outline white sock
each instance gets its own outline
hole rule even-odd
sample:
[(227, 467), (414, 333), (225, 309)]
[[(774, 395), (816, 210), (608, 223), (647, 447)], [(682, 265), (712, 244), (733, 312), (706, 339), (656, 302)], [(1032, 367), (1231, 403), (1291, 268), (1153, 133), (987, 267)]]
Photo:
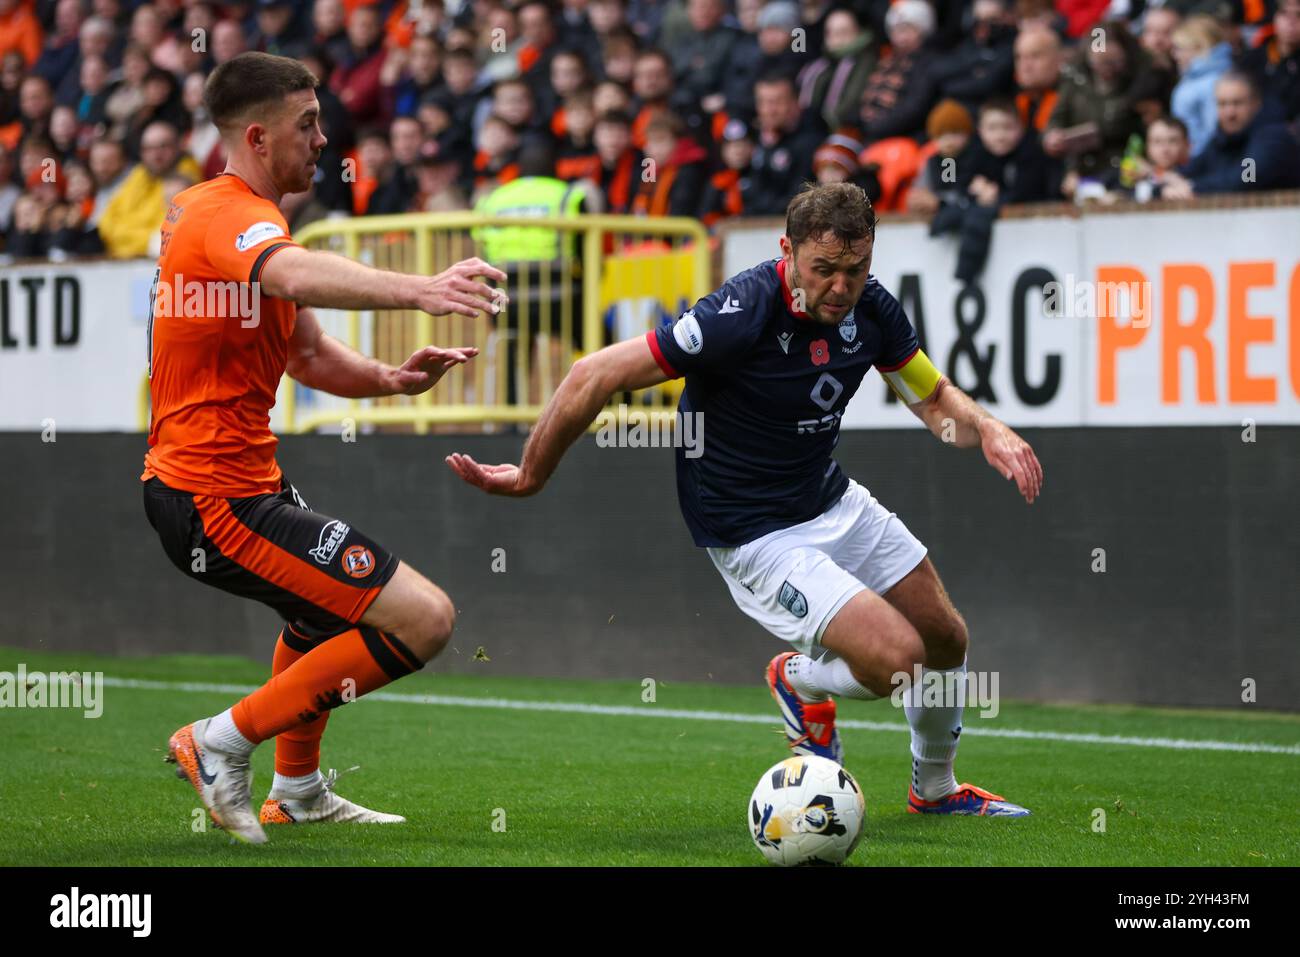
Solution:
[(800, 698), (809, 703), (824, 701), (828, 695), (836, 695), (863, 700), (873, 700), (879, 697), (857, 681), (852, 674), (847, 661), (841, 658), (828, 661), (824, 658), (816, 660), (802, 654), (797, 654), (788, 659), (785, 666), (785, 674)]
[(272, 791), (277, 797), (298, 799), (312, 797), (319, 793), (323, 787), (323, 777), (318, 769), (305, 775), (299, 776), (285, 776), (275, 772), (273, 782)]
[(211, 718), (204, 733), (203, 746), (227, 753), (238, 754), (250, 754), (257, 745), (243, 736), (234, 722), (232, 709), (228, 709), (220, 714)]
[[(964, 708), (966, 664), (965, 659), (960, 666), (949, 669), (921, 668), (922, 681), (912, 686), (903, 696), (905, 713), (911, 729), (911, 741), (913, 788), (923, 800), (937, 800), (956, 791), (958, 786), (953, 770)], [(941, 688), (944, 692), (941, 704), (924, 704), (927, 695), (933, 699)], [(940, 679), (926, 679), (929, 674), (952, 675), (951, 679), (944, 679), (942, 684), (930, 684)]]

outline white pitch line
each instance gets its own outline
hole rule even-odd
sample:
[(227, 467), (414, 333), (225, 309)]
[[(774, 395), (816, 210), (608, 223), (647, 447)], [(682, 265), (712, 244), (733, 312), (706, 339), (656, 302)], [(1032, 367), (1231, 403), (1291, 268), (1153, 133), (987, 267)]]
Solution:
[[(570, 702), (554, 702), (493, 698), (411, 694), (377, 691), (367, 695), (363, 700), (410, 704), (565, 713), (676, 719), (773, 725), (781, 723), (778, 715), (766, 715), (647, 707), (599, 705)], [(1300, 745), (1293, 745), (1166, 738), (1157, 738), (964, 726), (963, 735), (1152, 748), (1300, 755)], [(102, 683), (107, 687), (130, 689), (233, 694), (245, 695), (259, 686), (188, 682), (171, 682), (105, 677)], [(875, 731), (908, 732), (909, 726), (895, 722), (867, 721), (846, 719), (836, 722), (840, 728)]]

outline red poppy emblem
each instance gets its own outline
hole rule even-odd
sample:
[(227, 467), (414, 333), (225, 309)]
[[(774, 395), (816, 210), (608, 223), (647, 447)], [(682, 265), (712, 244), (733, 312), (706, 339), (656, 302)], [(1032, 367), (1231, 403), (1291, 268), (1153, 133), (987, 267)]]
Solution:
[(822, 339), (811, 342), (810, 347), (810, 352), (812, 363), (818, 366), (826, 364), (830, 361), (829, 347), (827, 341)]

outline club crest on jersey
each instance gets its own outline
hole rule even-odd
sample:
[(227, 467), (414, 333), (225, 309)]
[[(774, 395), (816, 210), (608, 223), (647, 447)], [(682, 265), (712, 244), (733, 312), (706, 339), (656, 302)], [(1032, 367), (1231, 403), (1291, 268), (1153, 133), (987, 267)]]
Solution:
[(284, 231), (278, 224), (266, 221), (253, 224), (245, 231), (238, 234), (235, 241), (237, 251), (243, 252), (272, 237), (284, 235)]
[(368, 548), (360, 545), (353, 545), (346, 550), (342, 558), (342, 565), (345, 572), (351, 577), (355, 579), (365, 578), (372, 572), (375, 564), (373, 554)]
[(679, 347), (685, 352), (692, 355), (698, 354), (702, 348), (702, 331), (699, 323), (692, 311), (686, 311), (673, 326), (673, 336)]
[(317, 547), (309, 550), (309, 554), (318, 564), (327, 565), (331, 561), (349, 532), (351, 528), (346, 524), (338, 520), (332, 520), (321, 529)]
[(781, 587), (778, 598), (778, 603), (797, 618), (804, 618), (808, 611), (807, 603), (804, 595), (786, 580)]
[(857, 327), (854, 315), (854, 311), (851, 309), (844, 319), (838, 324), (838, 330), (841, 337), (846, 343), (852, 342), (855, 338), (857, 334)]

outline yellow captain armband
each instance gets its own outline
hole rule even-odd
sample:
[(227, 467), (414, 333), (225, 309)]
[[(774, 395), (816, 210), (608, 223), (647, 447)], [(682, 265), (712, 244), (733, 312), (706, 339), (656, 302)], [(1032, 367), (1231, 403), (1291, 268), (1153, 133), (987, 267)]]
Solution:
[(919, 347), (914, 353), (898, 365), (891, 367), (878, 367), (881, 373), (894, 391), (906, 404), (911, 405), (925, 400), (932, 395), (942, 376)]

